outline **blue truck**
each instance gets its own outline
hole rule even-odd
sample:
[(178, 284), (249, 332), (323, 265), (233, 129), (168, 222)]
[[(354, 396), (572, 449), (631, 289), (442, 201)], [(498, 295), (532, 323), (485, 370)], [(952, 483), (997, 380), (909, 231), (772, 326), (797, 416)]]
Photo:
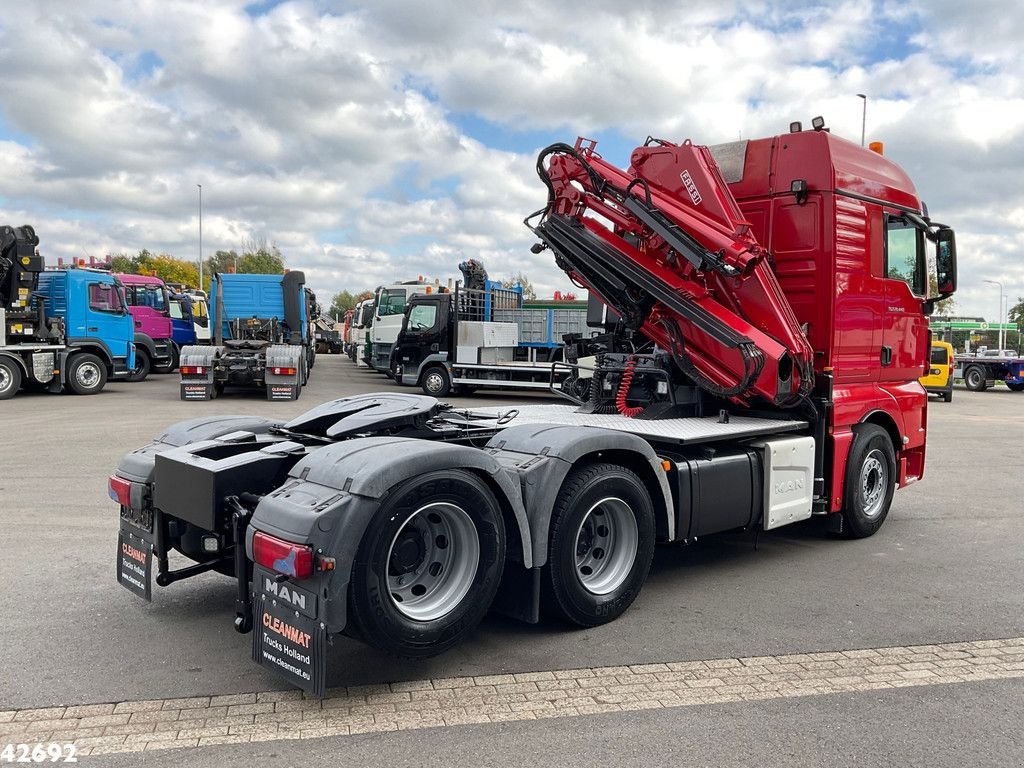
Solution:
[(38, 254), (38, 238), (31, 226), (0, 226), (0, 400), (12, 398), (22, 388), (53, 392), (69, 391), (83, 395), (99, 393), (110, 378), (127, 378), (135, 365), (134, 328), (121, 287), (114, 276), (105, 271), (86, 269), (45, 270), (43, 257)]
[(265, 387), (267, 400), (293, 400), (299, 397), (313, 363), (313, 349), (310, 319), (310, 292), (304, 289), (305, 275), (297, 270), (281, 275), (251, 274), (216, 274), (212, 282), (209, 307), (213, 331), (212, 345), (206, 346), (187, 346), (181, 349), (179, 394), (182, 400), (209, 400), (222, 394), (229, 387)]

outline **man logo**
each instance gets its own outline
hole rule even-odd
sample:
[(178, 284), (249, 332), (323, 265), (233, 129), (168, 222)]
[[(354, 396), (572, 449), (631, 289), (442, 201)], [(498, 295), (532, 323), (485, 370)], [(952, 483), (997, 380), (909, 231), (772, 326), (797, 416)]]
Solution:
[(805, 485), (803, 479), (797, 479), (795, 480), (782, 481), (775, 483), (775, 493), (779, 495), (796, 491), (803, 490)]
[(264, 577), (264, 591), (275, 596), (279, 599), (288, 603), (297, 608), (306, 609), (306, 596), (295, 591), (288, 589), (287, 585), (277, 583), (270, 578)]

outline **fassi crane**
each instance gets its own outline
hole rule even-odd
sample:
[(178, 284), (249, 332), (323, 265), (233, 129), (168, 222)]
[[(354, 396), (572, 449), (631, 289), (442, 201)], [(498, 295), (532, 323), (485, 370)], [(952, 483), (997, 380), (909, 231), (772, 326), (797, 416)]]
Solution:
[(638, 334), (670, 352), (677, 366), (707, 392), (747, 404), (756, 394), (779, 407), (795, 406), (809, 393), (814, 381), (813, 352), (768, 262), (769, 255), (756, 239), (706, 147), (651, 139), (632, 153), (629, 173), (608, 164), (594, 150), (595, 142), (579, 139), (574, 147), (562, 143), (549, 146), (538, 158), (537, 171), (549, 190), (548, 204), (533, 230), (554, 253), (559, 267), (617, 311), (634, 342)]

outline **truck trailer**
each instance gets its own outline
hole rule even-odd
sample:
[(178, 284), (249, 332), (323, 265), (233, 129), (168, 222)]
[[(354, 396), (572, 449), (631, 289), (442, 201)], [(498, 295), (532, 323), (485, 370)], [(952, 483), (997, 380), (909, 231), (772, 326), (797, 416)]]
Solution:
[(307, 379), (313, 360), (311, 326), (308, 313), (309, 298), (304, 288), (304, 273), (291, 271), (283, 275), (241, 274), (216, 274), (212, 282), (210, 303), (214, 337), (213, 345), (191, 346), (181, 349), (180, 380), (180, 399), (185, 400), (209, 400), (224, 393), (227, 387), (263, 387), (268, 400), (293, 400), (298, 398)]
[(121, 287), (109, 272), (87, 269), (65, 269), (46, 271), (43, 257), (38, 254), (38, 236), (30, 225), (20, 227), (0, 226), (0, 400), (12, 398), (23, 388), (57, 393), (67, 389), (76, 394), (95, 394), (102, 391), (108, 378), (127, 378), (135, 363), (132, 319), (125, 304)]
[(963, 380), (966, 388), (972, 391), (983, 391), (1001, 380), (1013, 392), (1024, 391), (1024, 358), (1018, 356), (1011, 350), (995, 350), (996, 354), (986, 354), (984, 350), (974, 354), (968, 353), (954, 355), (954, 377)]
[[(925, 469), (927, 395), (917, 379), (928, 368), (928, 311), (957, 288), (954, 230), (930, 219), (909, 177), (894, 162), (824, 130), (818, 118), (814, 129), (711, 147), (653, 139), (635, 150), (625, 171), (602, 160), (589, 139), (547, 147), (536, 162), (548, 203), (526, 223), (574, 283), (597, 295), (619, 318), (602, 337), (587, 339), (590, 387), (580, 403), (466, 410), (419, 394), (385, 393), (329, 401), (290, 421), (218, 416), (181, 422), (122, 460), (108, 485), (120, 511), (118, 578), (127, 589), (148, 599), (154, 562), (160, 586), (208, 569), (234, 576), (237, 588), (235, 629), (252, 633), (252, 660), (313, 694), (324, 692), (328, 639), (342, 633), (405, 658), (429, 656), (455, 646), (490, 609), (536, 623), (543, 607), (577, 625), (594, 626), (616, 619), (634, 602), (645, 580), (657, 541), (693, 544), (719, 531), (772, 529), (816, 516), (834, 533), (857, 539), (875, 534), (887, 518), (896, 489), (920, 480)], [(171, 571), (167, 556), (176, 549), (196, 564)], [(929, 295), (929, 271), (939, 291)]]

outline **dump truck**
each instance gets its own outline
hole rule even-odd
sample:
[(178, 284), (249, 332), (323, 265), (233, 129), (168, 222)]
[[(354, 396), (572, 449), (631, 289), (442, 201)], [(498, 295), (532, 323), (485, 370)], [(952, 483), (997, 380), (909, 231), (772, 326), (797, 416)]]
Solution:
[(308, 301), (302, 272), (291, 271), (283, 275), (244, 274), (215, 274), (212, 283), (210, 305), (214, 337), (212, 345), (183, 347), (180, 354), (180, 399), (185, 400), (209, 400), (224, 393), (228, 387), (263, 387), (268, 400), (293, 400), (298, 398), (307, 379), (313, 361), (311, 328), (307, 313)]
[[(391, 392), (336, 399), (289, 420), (218, 416), (178, 423), (123, 459), (108, 484), (120, 514), (117, 577), (129, 591), (149, 599), (152, 573), (160, 586), (213, 569), (236, 580), (236, 630), (252, 633), (252, 660), (315, 695), (324, 692), (329, 641), (342, 633), (401, 657), (425, 657), (453, 647), (492, 609), (534, 623), (546, 611), (580, 626), (597, 626), (622, 616), (641, 591), (658, 541), (694, 545), (716, 532), (771, 530), (815, 517), (836, 535), (858, 539), (876, 534), (888, 516), (896, 490), (920, 480), (925, 470), (928, 396), (918, 380), (928, 367), (928, 313), (957, 287), (954, 230), (930, 218), (909, 176), (891, 160), (829, 132), (817, 118), (812, 129), (710, 147), (652, 139), (634, 151), (625, 170), (602, 159), (591, 139), (549, 146), (536, 160), (548, 202), (525, 222), (565, 274), (615, 311), (605, 334), (585, 339), (577, 373), (590, 381), (580, 402), (465, 409), (425, 395)], [(195, 563), (172, 571), (167, 555), (176, 549)]]

